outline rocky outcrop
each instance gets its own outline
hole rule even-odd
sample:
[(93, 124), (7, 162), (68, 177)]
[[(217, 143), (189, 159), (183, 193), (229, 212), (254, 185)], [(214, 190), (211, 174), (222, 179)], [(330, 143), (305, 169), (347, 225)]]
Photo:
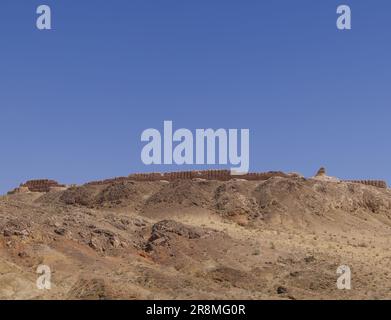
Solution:
[(151, 235), (145, 247), (145, 251), (149, 252), (153, 250), (155, 246), (159, 246), (163, 245), (167, 243), (174, 237), (182, 237), (186, 239), (193, 239), (200, 238), (202, 233), (199, 231), (195, 230), (195, 228), (191, 228), (172, 220), (163, 220), (153, 225)]
[(333, 177), (326, 175), (326, 169), (323, 167), (321, 167), (313, 178), (313, 179), (325, 181), (335, 182), (339, 182), (341, 180), (337, 179), (339, 178)]
[(324, 167), (321, 167), (318, 171), (316, 175), (314, 176), (318, 177), (320, 176), (324, 176), (326, 175), (326, 171)]

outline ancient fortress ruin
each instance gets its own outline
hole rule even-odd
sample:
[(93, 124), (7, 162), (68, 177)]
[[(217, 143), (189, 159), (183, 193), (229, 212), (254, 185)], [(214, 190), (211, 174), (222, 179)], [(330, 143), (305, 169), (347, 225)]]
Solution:
[(50, 191), (56, 190), (60, 191), (65, 189), (68, 187), (65, 185), (59, 184), (57, 181), (45, 179), (40, 179), (42, 180), (32, 180), (25, 182), (27, 183), (22, 184), (17, 188), (7, 193), (10, 194), (20, 193), (35, 192), (41, 192), (46, 193)]
[[(251, 181), (263, 181), (273, 177), (283, 177), (287, 178), (292, 177), (301, 177), (301, 175), (296, 173), (286, 173), (279, 171), (273, 171), (258, 173), (249, 173), (244, 175), (232, 176), (230, 170), (208, 170), (204, 171), (188, 171), (164, 173), (155, 173), (133, 174), (126, 177), (122, 177), (99, 181), (90, 182), (89, 185), (99, 185), (122, 181), (159, 181), (163, 180), (168, 181), (182, 180), (201, 179), (209, 180), (228, 181), (232, 179), (239, 179)], [(336, 180), (329, 180), (337, 182), (340, 181), (344, 182), (364, 184), (380, 188), (387, 188), (387, 183), (382, 180), (341, 180), (334, 178)], [(324, 177), (328, 177), (324, 174), (326, 173), (325, 168), (321, 168), (315, 177), (323, 176)]]
[(210, 180), (227, 181), (235, 178), (239, 179), (250, 180), (266, 180), (272, 177), (278, 176), (281, 177), (290, 177), (296, 174), (286, 174), (282, 172), (278, 171), (273, 171), (261, 173), (250, 173), (243, 175), (233, 176), (229, 170), (208, 170), (204, 171), (184, 171), (180, 172), (160, 173), (153, 173), (133, 174), (126, 177), (122, 177), (100, 181), (96, 181), (88, 183), (90, 185), (94, 185), (105, 184), (118, 181), (159, 181), (163, 180), (168, 181), (182, 180), (201, 179)]
[(386, 182), (382, 180), (342, 180), (345, 182), (355, 183), (359, 183), (361, 184), (373, 186), (375, 187), (387, 189), (387, 187), (388, 187)]
[[(297, 177), (301, 177), (301, 175), (296, 173), (286, 173), (279, 171), (273, 171), (258, 173), (250, 173), (238, 176), (232, 176), (230, 170), (207, 170), (203, 171), (188, 171), (164, 173), (151, 173), (133, 174), (126, 177), (121, 177), (98, 181), (89, 182), (85, 185), (101, 185), (127, 181), (151, 182), (156, 181), (168, 181), (183, 180), (200, 179), (209, 180), (228, 181), (232, 179), (239, 179), (251, 181), (265, 181), (272, 177), (283, 177), (288, 178)], [(69, 187), (52, 180), (43, 179), (45, 180), (30, 180), (7, 194), (34, 192), (46, 192), (63, 190)], [(315, 179), (326, 181), (356, 183), (382, 188), (387, 188), (387, 182), (380, 180), (340, 180), (337, 178), (327, 176), (324, 168), (321, 168), (313, 178)]]
[(319, 180), (335, 182), (341, 182), (339, 181), (350, 183), (357, 183), (376, 187), (380, 188), (384, 188), (387, 189), (387, 184), (385, 181), (381, 180), (341, 180), (335, 177), (327, 176), (326, 173), (326, 169), (323, 167), (321, 167), (313, 178)]

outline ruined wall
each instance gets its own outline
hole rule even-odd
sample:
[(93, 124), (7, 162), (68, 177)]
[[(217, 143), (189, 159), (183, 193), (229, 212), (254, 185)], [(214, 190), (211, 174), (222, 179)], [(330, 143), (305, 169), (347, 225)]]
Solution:
[(86, 185), (98, 185), (109, 184), (117, 182), (129, 181), (130, 179), (127, 177), (116, 177), (118, 178), (104, 179), (106, 180), (94, 181), (86, 183)]
[(183, 180), (189, 180), (197, 178), (202, 179), (210, 180), (227, 181), (235, 178), (247, 180), (266, 180), (275, 176), (286, 177), (290, 176), (282, 172), (273, 171), (269, 172), (259, 173), (249, 173), (245, 175), (241, 175), (235, 176), (231, 175), (230, 170), (206, 170), (204, 171), (184, 171), (180, 172), (160, 173), (149, 173), (133, 174), (126, 177), (121, 177), (99, 181), (90, 182), (88, 185), (99, 185), (118, 182), (127, 181), (157, 181), (164, 180), (168, 181)]
[[(228, 181), (234, 178), (252, 181), (263, 181), (273, 177), (289, 177), (300, 176), (297, 174), (287, 174), (280, 171), (273, 171), (258, 173), (247, 173), (249, 174), (235, 176), (231, 174), (229, 170), (207, 170), (203, 171), (188, 171), (164, 173), (149, 173), (133, 174), (126, 177), (120, 177), (116, 178), (90, 182), (85, 185), (102, 185), (130, 181), (139, 181), (150, 182), (164, 180), (168, 181), (183, 180), (189, 180), (197, 178), (207, 180)], [(68, 187), (65, 185), (59, 184), (57, 181), (45, 179), (33, 180), (28, 181), (12, 191), (8, 194), (30, 192), (50, 192), (48, 191)], [(342, 182), (357, 183), (387, 189), (387, 182), (380, 180), (345, 180)]]
[(387, 189), (387, 184), (385, 181), (379, 180), (344, 180), (344, 182), (357, 183), (372, 186), (380, 188), (384, 188)]
[[(90, 182), (86, 185), (100, 185), (113, 183), (127, 181), (141, 181), (148, 182), (164, 180), (168, 181), (183, 180), (189, 180), (197, 178), (209, 180), (227, 181), (235, 178), (253, 181), (261, 181), (266, 180), (272, 177), (285, 177), (300, 176), (296, 174), (287, 174), (280, 171), (274, 171), (258, 173), (249, 173), (244, 175), (232, 176), (229, 170), (207, 170), (203, 171), (188, 171), (164, 173), (149, 173), (133, 174), (126, 177), (121, 177), (99, 181)], [(343, 182), (358, 183), (373, 186), (380, 188), (387, 188), (387, 184), (385, 181), (377, 180), (346, 180)]]
[(28, 181), (20, 186), (22, 188), (27, 188), (31, 192), (49, 192), (51, 188), (56, 188), (67, 187), (64, 185), (60, 185), (57, 181), (45, 179), (41, 179), (43, 180), (32, 180)]

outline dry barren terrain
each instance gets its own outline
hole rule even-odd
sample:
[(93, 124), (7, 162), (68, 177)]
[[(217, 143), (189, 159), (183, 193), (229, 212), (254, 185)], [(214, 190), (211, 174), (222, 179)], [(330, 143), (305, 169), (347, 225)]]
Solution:
[[(47, 192), (24, 192), (0, 197), (0, 298), (7, 299), (391, 299), (391, 190), (347, 182), (324, 181), (299, 177), (272, 177), (264, 181), (246, 181), (238, 179), (223, 181), (197, 179), (147, 182), (125, 181), (110, 182), (97, 185), (85, 185)], [(349, 266), (352, 273), (352, 290), (337, 290), (337, 268), (341, 265)], [(39, 290), (36, 285), (37, 265), (49, 265), (51, 273), (51, 290)]]

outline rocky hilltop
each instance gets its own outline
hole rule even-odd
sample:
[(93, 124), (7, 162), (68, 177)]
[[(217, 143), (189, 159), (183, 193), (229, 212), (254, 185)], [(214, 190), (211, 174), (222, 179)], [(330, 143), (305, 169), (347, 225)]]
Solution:
[[(11, 299), (263, 299), (381, 299), (390, 298), (391, 276), (389, 271), (391, 236), (391, 192), (383, 181), (345, 181), (327, 176), (325, 170), (321, 170), (315, 177), (306, 179), (299, 174), (288, 174), (277, 172), (254, 174), (238, 179), (228, 179), (224, 172), (137, 175), (89, 183), (81, 186), (65, 186), (49, 180), (25, 183), (9, 194), (0, 198), (0, 298)], [(341, 265), (349, 266), (352, 273), (352, 290), (337, 290), (337, 268)], [(40, 290), (36, 287), (37, 265), (47, 265), (52, 272), (50, 290)]]

